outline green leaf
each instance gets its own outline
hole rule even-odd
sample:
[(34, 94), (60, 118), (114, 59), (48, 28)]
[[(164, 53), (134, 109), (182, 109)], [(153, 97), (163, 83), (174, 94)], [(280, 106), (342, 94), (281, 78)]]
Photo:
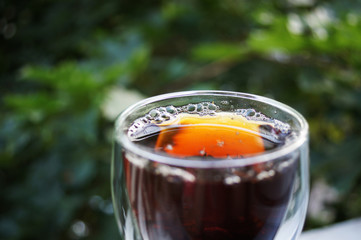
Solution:
[(241, 44), (223, 43), (210, 43), (206, 44), (203, 44), (196, 47), (192, 49), (192, 58), (196, 60), (203, 61), (211, 61), (223, 59), (242, 59), (245, 55), (247, 53), (247, 49), (243, 46)]

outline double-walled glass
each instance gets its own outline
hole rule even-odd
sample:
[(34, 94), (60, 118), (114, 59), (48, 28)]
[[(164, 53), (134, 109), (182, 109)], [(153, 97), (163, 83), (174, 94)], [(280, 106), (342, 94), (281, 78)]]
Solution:
[[(243, 93), (220, 91), (188, 91), (161, 95), (146, 99), (128, 108), (116, 119), (113, 160), (111, 169), (113, 204), (120, 233), (123, 239), (165, 240), (208, 239), (286, 240), (297, 239), (302, 229), (305, 218), (309, 192), (308, 125), (304, 118), (295, 110), (279, 102), (263, 97)], [(214, 104), (219, 112), (235, 112), (241, 109), (249, 109), (268, 118), (288, 125), (293, 137), (283, 145), (272, 150), (239, 158), (211, 159), (204, 160), (194, 157), (185, 158), (158, 153), (152, 149), (139, 146), (129, 138), (129, 129), (134, 121), (148, 114), (154, 109), (166, 109), (166, 107), (194, 106), (206, 102)]]

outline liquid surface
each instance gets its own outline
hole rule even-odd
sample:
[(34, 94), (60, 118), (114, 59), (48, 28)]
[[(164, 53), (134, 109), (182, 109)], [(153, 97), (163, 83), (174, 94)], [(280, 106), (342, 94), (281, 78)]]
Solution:
[[(212, 103), (206, 103), (208, 107), (207, 110), (190, 112), (189, 107), (185, 108), (177, 108), (170, 106), (153, 110), (143, 118), (136, 120), (129, 130), (128, 135), (132, 141), (139, 145), (153, 149), (157, 152), (162, 152), (172, 156), (183, 158), (191, 157), (218, 158), (222, 159), (231, 158), (241, 158), (250, 155), (259, 154), (285, 144), (286, 137), (290, 135), (289, 126), (276, 120), (271, 119), (251, 109), (243, 109), (233, 112), (209, 111), (209, 107)], [(168, 113), (167, 109), (172, 109), (172, 113)], [(218, 107), (214, 105), (214, 110)]]

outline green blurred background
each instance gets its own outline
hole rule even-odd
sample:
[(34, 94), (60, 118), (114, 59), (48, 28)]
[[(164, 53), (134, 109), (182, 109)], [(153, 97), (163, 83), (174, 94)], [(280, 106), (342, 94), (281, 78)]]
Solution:
[(110, 165), (112, 141), (112, 123), (116, 114), (129, 104), (144, 97), (166, 92), (194, 89), (219, 89), (246, 92), (267, 96), (288, 104), (302, 113), (309, 120), (311, 135), (311, 162), (312, 188), (310, 209), (305, 230), (361, 216), (361, 0), (328, 1), (306, 0), (205, 0), (201, 1), (119, 0), (1, 0), (0, 7), (0, 239), (120, 239), (113, 214), (110, 192)]

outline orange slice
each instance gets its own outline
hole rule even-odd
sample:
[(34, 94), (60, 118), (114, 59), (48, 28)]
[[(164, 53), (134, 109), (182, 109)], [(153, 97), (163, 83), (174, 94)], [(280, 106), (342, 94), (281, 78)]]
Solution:
[(239, 157), (249, 154), (259, 153), (265, 151), (262, 138), (259, 133), (259, 124), (253, 121), (249, 121), (242, 116), (231, 113), (223, 113), (213, 116), (201, 116), (193, 114), (179, 114), (175, 120), (165, 124), (161, 124), (162, 129), (157, 140), (155, 148), (158, 150), (164, 151), (171, 155), (183, 157), (196, 156), (211, 156), (216, 158)]

